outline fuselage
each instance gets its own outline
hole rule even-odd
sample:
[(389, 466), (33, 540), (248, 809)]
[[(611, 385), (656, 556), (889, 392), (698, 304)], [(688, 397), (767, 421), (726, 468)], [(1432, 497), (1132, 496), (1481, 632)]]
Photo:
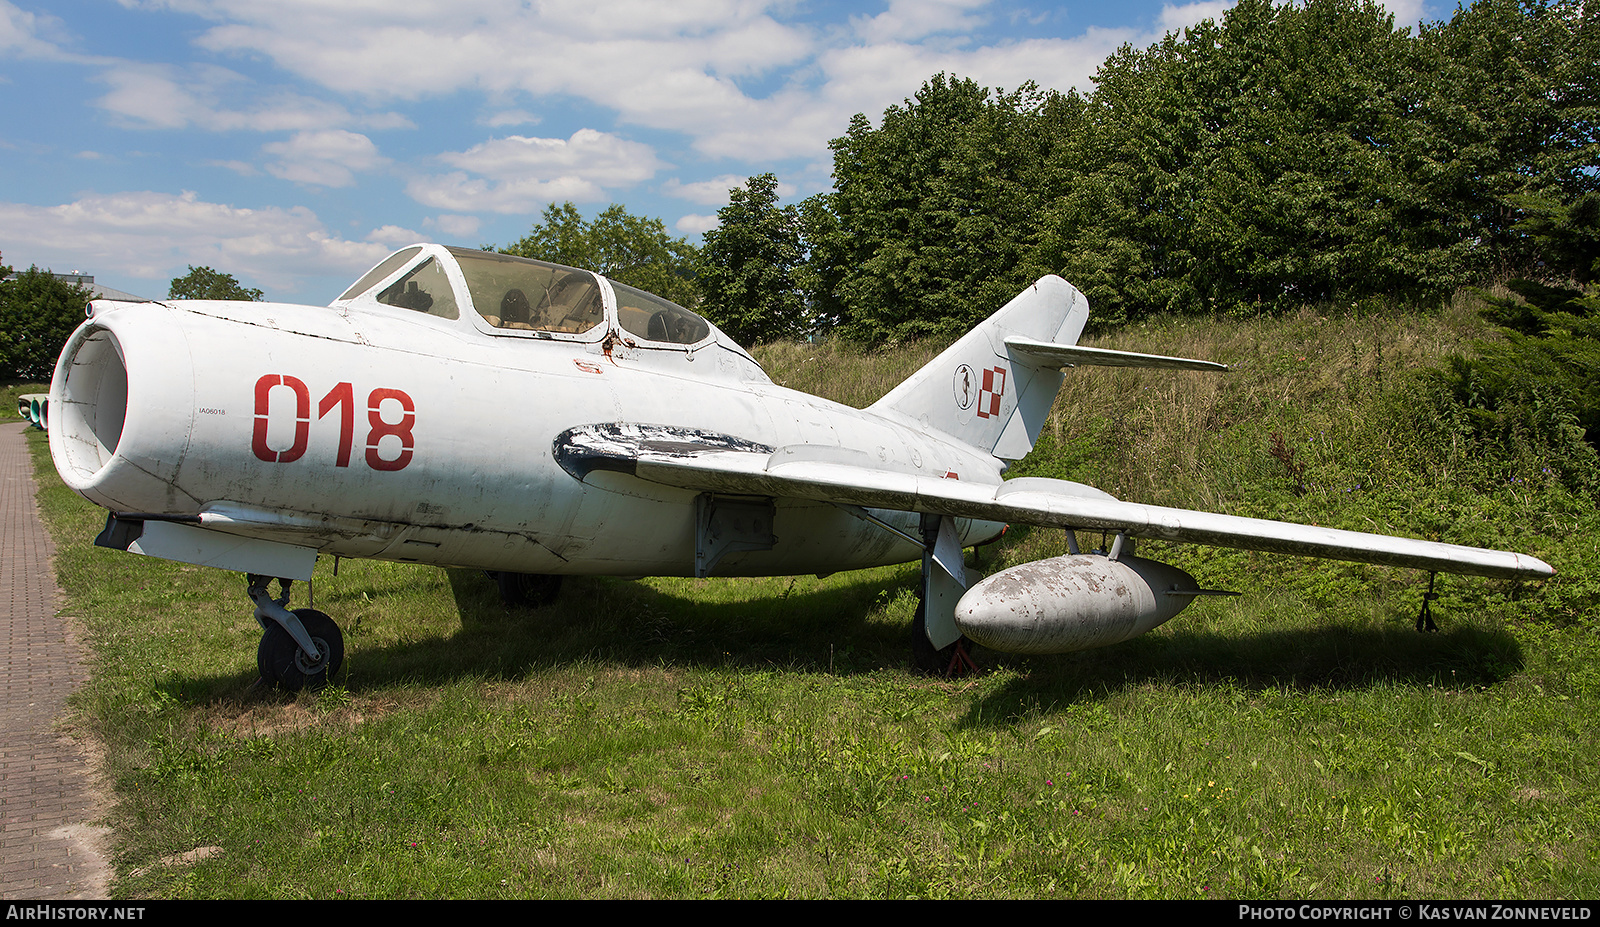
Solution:
[[(461, 272), (441, 249), (429, 259), (448, 266), (460, 310), (453, 319), (371, 299), (407, 269), (402, 265), (328, 307), (226, 302), (100, 304), (67, 345), (52, 388), (52, 454), (70, 487), (114, 512), (200, 518), (203, 527), (311, 548), (325, 554), (539, 573), (692, 576), (696, 549), (695, 494), (603, 470), (578, 478), (557, 460), (553, 443), (570, 429), (612, 422), (711, 433), (775, 449), (802, 445), (822, 453), (865, 454), (879, 468), (987, 483), (1000, 483), (1000, 461), (941, 433), (773, 385), (749, 355), (712, 327), (689, 345), (641, 335), (620, 324), (618, 298), (605, 278), (594, 278), (604, 298), (605, 320), (581, 332), (502, 329), (496, 316), (475, 308)], [(777, 575), (844, 570), (917, 559), (922, 550), (892, 532), (827, 503), (775, 500), (772, 549), (731, 552), (714, 569), (724, 575)], [(878, 516), (915, 535), (916, 515), (878, 512)], [(995, 526), (962, 522), (965, 542), (983, 540)]]

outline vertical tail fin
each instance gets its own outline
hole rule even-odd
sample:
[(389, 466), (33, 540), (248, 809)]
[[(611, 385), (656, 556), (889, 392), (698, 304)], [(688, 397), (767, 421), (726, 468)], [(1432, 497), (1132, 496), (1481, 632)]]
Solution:
[(1005, 459), (1020, 459), (1032, 448), (1063, 380), (1058, 364), (1007, 349), (1006, 338), (1071, 345), (1079, 339), (1089, 314), (1088, 302), (1077, 289), (1058, 276), (1050, 275), (1039, 280), (870, 407), (870, 411), (903, 415)]

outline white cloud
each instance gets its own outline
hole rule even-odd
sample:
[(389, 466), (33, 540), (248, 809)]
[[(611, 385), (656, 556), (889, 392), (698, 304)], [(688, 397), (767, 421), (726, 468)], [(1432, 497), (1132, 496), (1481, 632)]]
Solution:
[(203, 162), (209, 166), (225, 168), (234, 172), (243, 177), (252, 177), (259, 176), (261, 172), (256, 166), (247, 162), (231, 159), (225, 160), (211, 160)]
[[(672, 197), (706, 205), (725, 206), (730, 202), (730, 190), (737, 188), (742, 189), (747, 186), (749, 177), (735, 174), (726, 174), (704, 181), (684, 183), (674, 177), (662, 185), (661, 192)], [(800, 189), (793, 184), (780, 181), (775, 188), (779, 198), (793, 197)]]
[(567, 139), (514, 136), (488, 140), (464, 151), (441, 154), (438, 159), (460, 170), (445, 174), (414, 178), (407, 186), (408, 194), (425, 205), (460, 212), (524, 213), (558, 201), (593, 202), (606, 199), (608, 188), (627, 187), (649, 179), (663, 166), (649, 146), (591, 129), (580, 129)]
[(219, 0), (185, 5), (220, 23), (204, 33), (198, 43), (212, 51), (262, 53), (284, 68), (338, 90), (407, 99), (475, 86), (485, 89), (519, 88), (534, 93), (611, 83), (607, 72), (629, 61), (619, 53), (643, 46), (665, 71), (691, 61), (695, 69), (727, 74), (761, 70), (798, 59), (810, 43), (809, 30), (775, 22), (761, 0), (545, 0), (535, 5), (494, 0), (417, 0), (403, 4), (282, 0), (268, 4), (250, 0)]
[(495, 178), (511, 178), (534, 174), (581, 172), (598, 182), (629, 183), (649, 179), (662, 164), (649, 146), (592, 129), (579, 129), (569, 139), (510, 136), (481, 143), (463, 152), (442, 154), (439, 158), (450, 165)]
[(1160, 16), (1160, 25), (1163, 32), (1181, 33), (1183, 29), (1194, 26), (1206, 19), (1221, 20), (1225, 12), (1234, 5), (1234, 0), (1200, 0), (1202, 1), (1179, 5), (1163, 5)]
[(968, 11), (988, 5), (988, 0), (890, 0), (887, 11), (873, 17), (853, 16), (849, 20), (857, 33), (869, 43), (917, 40), (936, 33), (972, 31), (982, 25), (982, 18)]
[(481, 223), (478, 217), (473, 216), (449, 214), (442, 214), (424, 221), (424, 226), (437, 229), (442, 235), (457, 241), (467, 240), (477, 235)]
[(674, 223), (674, 229), (684, 235), (694, 235), (703, 233), (717, 227), (720, 222), (718, 215), (685, 214)]
[[(390, 111), (356, 116), (340, 105), (283, 90), (262, 88), (234, 70), (200, 63), (184, 68), (161, 64), (117, 62), (97, 77), (112, 88), (95, 103), (119, 121), (136, 128), (180, 129), (192, 126), (211, 131), (305, 131), (351, 125), (380, 129), (414, 127), (408, 118)], [(243, 107), (229, 106), (223, 99), (229, 97), (249, 97), (250, 105)]]
[(690, 38), (719, 32), (725, 27), (739, 27), (752, 22), (770, 21), (764, 11), (774, 3), (758, 0), (678, 0), (672, 3), (663, 3), (658, 0), (545, 0), (538, 7), (538, 21), (577, 39), (657, 37), (668, 35)]
[(71, 41), (59, 18), (45, 14), (38, 14), (22, 10), (7, 0), (0, 0), (0, 55), (9, 57), (84, 62), (91, 62), (97, 59), (70, 53), (62, 48), (62, 44)]
[(373, 230), (365, 236), (363, 240), (385, 244), (391, 249), (427, 240), (427, 236), (403, 227), (390, 224), (382, 226)]
[(494, 128), (516, 125), (538, 125), (542, 120), (541, 116), (521, 110), (508, 110), (494, 113), (481, 120), (481, 124)]
[(723, 206), (729, 202), (729, 191), (734, 188), (742, 188), (749, 181), (746, 176), (735, 174), (725, 174), (708, 180), (688, 183), (684, 183), (675, 178), (668, 180), (662, 187), (662, 192), (676, 198), (707, 205)]
[[(127, 123), (142, 127), (170, 129), (187, 127), (207, 108), (172, 76), (176, 69), (160, 65), (125, 64), (108, 70), (99, 78), (113, 88), (95, 103)], [(214, 79), (229, 72), (219, 68), (204, 68), (204, 74)]]
[(218, 21), (198, 42), (216, 52), (266, 55), (275, 64), (339, 94), (357, 94), (370, 99), (417, 99), (476, 89), (501, 99), (510, 92), (540, 97), (570, 95), (616, 111), (628, 122), (698, 134), (696, 126), (744, 117), (754, 103), (735, 84), (737, 78), (773, 74), (779, 69), (804, 63), (818, 50), (813, 29), (776, 22), (757, 0), (705, 0), (601, 2), (594, 0), (548, 0), (535, 6), (479, 0), (376, 5), (368, 2), (335, 3), (288, 0), (271, 3), (220, 0), (183, 5)]
[(151, 294), (164, 295), (167, 281), (183, 273), (187, 265), (210, 266), (260, 286), (296, 291), (307, 276), (330, 275), (352, 278), (384, 256), (389, 249), (377, 243), (348, 241), (333, 236), (309, 209), (302, 207), (252, 209), (202, 201), (192, 191), (177, 195), (143, 191), (89, 196), (53, 207), (0, 202), (0, 250), (44, 266), (69, 263), (106, 277), (120, 275), (152, 281)]
[(376, 146), (366, 136), (342, 130), (324, 130), (313, 132), (298, 132), (288, 140), (264, 145), (263, 151), (279, 159), (267, 166), (267, 171), (277, 177), (304, 184), (338, 187), (348, 186), (354, 182), (354, 172), (374, 169), (388, 163), (387, 159), (378, 154)]

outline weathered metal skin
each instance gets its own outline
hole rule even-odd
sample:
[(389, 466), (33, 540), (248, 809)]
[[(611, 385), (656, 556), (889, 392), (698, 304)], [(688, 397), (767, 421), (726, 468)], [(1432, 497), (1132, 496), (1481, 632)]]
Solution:
[(1069, 555), (1011, 567), (976, 584), (965, 593), (956, 607), (956, 626), (971, 640), (1000, 651), (1033, 654), (1063, 653), (1097, 648), (1126, 641), (1160, 626), (1186, 608), (1200, 589), (1193, 577), (1178, 568), (1142, 558), (1126, 557), (1115, 560), (1100, 555)]
[[(200, 517), (201, 527), (311, 547), (320, 553), (532, 573), (691, 575), (694, 562), (694, 492), (656, 484), (619, 472), (570, 473), (555, 457), (555, 437), (563, 433), (600, 434), (597, 413), (617, 422), (673, 422), (676, 434), (728, 436), (729, 447), (871, 447), (882, 464), (914, 473), (955, 471), (999, 484), (999, 463), (957, 445), (868, 418), (863, 412), (772, 385), (732, 342), (672, 353), (632, 345), (486, 338), (466, 319), (447, 320), (417, 313), (212, 302), (102, 306), (68, 341), (52, 389), (61, 401), (51, 447), (64, 481), (81, 494), (112, 511)], [(832, 505), (804, 500), (778, 500), (774, 550), (733, 552), (717, 565), (721, 575), (826, 572), (916, 560), (920, 549)], [(401, 469), (378, 470), (364, 459), (374, 389), (402, 393), (409, 399), (409, 457)], [(298, 452), (294, 460), (264, 460), (252, 449), (260, 419), (270, 453)], [(373, 461), (393, 464), (403, 443), (391, 434), (379, 441)], [(274, 380), (259, 397), (263, 376), (297, 380), (310, 404), (296, 410), (295, 391)], [(983, 541), (998, 527), (962, 520), (964, 540)], [(915, 514), (885, 511), (882, 518), (914, 532)], [(353, 424), (340, 430), (341, 400), (354, 405)], [(376, 414), (393, 424), (401, 410), (392, 402)]]

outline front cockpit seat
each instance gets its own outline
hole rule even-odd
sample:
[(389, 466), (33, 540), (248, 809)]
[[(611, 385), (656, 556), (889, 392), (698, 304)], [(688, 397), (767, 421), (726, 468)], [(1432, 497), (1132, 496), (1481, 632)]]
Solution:
[(646, 338), (651, 341), (666, 342), (670, 340), (668, 329), (667, 313), (663, 310), (655, 312), (650, 318), (647, 324)]
[(501, 301), (499, 311), (498, 327), (527, 330), (532, 329), (532, 307), (527, 297), (521, 289), (513, 288), (507, 291)]

